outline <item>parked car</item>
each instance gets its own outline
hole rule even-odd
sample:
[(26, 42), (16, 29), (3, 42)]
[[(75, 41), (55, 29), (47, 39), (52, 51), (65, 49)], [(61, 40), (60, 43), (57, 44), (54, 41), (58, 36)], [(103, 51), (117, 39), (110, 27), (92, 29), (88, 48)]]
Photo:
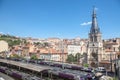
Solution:
[(99, 67), (95, 69), (95, 71), (100, 72), (106, 72), (106, 69), (103, 67)]

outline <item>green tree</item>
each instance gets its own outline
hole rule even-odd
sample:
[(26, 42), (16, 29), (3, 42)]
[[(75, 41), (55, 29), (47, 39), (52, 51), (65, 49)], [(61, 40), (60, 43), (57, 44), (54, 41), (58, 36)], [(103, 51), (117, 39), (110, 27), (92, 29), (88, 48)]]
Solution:
[(88, 61), (87, 57), (88, 57), (87, 53), (82, 53), (84, 54), (80, 57), (85, 59), (83, 59), (83, 63), (81, 64), (86, 63), (87, 63), (87, 59)]
[(1, 37), (0, 35), (0, 40), (3, 40), (7, 42), (10, 47), (15, 46), (13, 45), (18, 45), (23, 42), (22, 41), (20, 38), (16, 38), (15, 36), (7, 35), (2, 35)]
[(8, 39), (7, 41), (9, 46), (19, 45), (22, 41), (18, 39), (19, 40), (14, 40)]
[(50, 46), (49, 45), (49, 43), (48, 42), (44, 42), (43, 46), (46, 47)]
[(34, 45), (39, 47), (40, 46), (44, 45), (43, 44), (39, 42), (34, 42)]
[(75, 57), (71, 54), (69, 54), (67, 59), (68, 60), (66, 61), (70, 63), (75, 61), (74, 58)]
[(86, 63), (82, 65), (85, 67), (89, 67), (89, 64)]
[(30, 59), (35, 60), (37, 60), (38, 59), (36, 55), (34, 54), (33, 54)]
[(75, 62), (78, 62), (80, 60), (81, 56), (80, 52), (79, 54), (78, 52), (75, 56), (75, 60), (74, 58)]
[(19, 58), (21, 57), (17, 54), (13, 54), (9, 57), (14, 58)]

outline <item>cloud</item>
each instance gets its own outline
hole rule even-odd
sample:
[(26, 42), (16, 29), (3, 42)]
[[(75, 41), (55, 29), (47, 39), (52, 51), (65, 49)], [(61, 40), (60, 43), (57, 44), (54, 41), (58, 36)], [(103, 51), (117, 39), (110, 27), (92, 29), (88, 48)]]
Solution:
[(5, 34), (2, 32), (0, 32), (0, 34)]
[(89, 21), (91, 22), (86, 22), (79, 24), (82, 26), (86, 26), (91, 24), (93, 22)]

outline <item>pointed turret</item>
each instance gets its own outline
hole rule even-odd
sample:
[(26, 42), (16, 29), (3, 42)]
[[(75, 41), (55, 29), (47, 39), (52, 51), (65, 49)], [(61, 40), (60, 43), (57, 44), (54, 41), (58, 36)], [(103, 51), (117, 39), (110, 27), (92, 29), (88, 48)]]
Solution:
[(90, 33), (95, 34), (96, 33), (100, 33), (100, 30), (98, 26), (96, 14), (96, 9), (95, 11), (96, 8), (94, 6), (93, 10), (92, 19), (92, 23)]

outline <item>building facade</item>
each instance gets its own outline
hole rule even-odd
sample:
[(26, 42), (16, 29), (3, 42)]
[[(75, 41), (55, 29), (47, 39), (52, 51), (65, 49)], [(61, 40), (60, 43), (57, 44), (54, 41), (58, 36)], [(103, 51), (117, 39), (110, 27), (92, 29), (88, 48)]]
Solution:
[(101, 40), (102, 36), (102, 33), (101, 35), (100, 28), (98, 26), (96, 14), (95, 7), (93, 10), (92, 19), (92, 23), (89, 35), (88, 48), (88, 54), (87, 55), (88, 59), (87, 59), (89, 64), (93, 66), (98, 66), (101, 58), (102, 57), (103, 49), (102, 38)]
[(75, 56), (77, 53), (81, 53), (81, 46), (79, 45), (68, 45), (68, 55), (69, 55), (71, 54)]
[(67, 53), (41, 53), (39, 58), (42, 59), (47, 60), (45, 61), (49, 61), (62, 62), (66, 62), (67, 57)]
[(8, 43), (5, 41), (1, 40), (0, 43), (0, 52), (7, 51), (8, 51)]

